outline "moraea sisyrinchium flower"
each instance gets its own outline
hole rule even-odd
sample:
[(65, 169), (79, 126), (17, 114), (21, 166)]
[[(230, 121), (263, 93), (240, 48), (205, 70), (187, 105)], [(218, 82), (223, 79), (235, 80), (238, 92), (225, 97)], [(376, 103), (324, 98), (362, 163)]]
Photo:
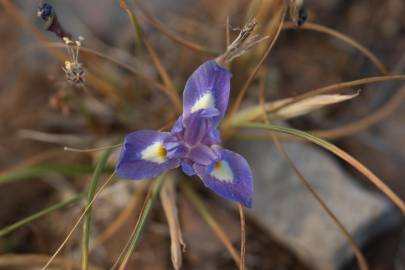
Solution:
[(197, 175), (207, 187), (225, 198), (239, 202), (245, 206), (251, 207), (253, 188), (251, 170), (246, 160), (238, 154), (220, 146), (221, 140), (218, 125), (224, 116), (229, 101), (231, 73), (212, 60), (201, 65), (191, 76), (187, 81), (183, 95), (183, 113), (174, 125), (170, 132), (159, 132), (152, 130), (143, 130), (131, 133), (126, 136), (116, 168), (117, 174), (121, 177), (129, 179), (141, 179), (155, 177), (170, 169), (181, 167), (184, 173), (190, 176)]

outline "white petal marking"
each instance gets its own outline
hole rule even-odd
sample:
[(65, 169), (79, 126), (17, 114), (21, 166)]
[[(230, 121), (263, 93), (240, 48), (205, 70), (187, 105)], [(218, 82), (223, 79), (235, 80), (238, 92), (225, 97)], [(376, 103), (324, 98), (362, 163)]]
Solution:
[(215, 100), (211, 92), (209, 91), (208, 91), (195, 102), (191, 109), (191, 113), (193, 113), (199, 110), (211, 108), (214, 108), (215, 106)]
[(233, 181), (234, 176), (232, 170), (227, 161), (223, 160), (221, 162), (217, 163), (214, 169), (211, 173), (211, 175), (221, 181), (232, 183)]
[(141, 153), (141, 159), (143, 160), (152, 162), (160, 164), (165, 162), (166, 160), (166, 150), (164, 147), (162, 142), (155, 142), (144, 149)]

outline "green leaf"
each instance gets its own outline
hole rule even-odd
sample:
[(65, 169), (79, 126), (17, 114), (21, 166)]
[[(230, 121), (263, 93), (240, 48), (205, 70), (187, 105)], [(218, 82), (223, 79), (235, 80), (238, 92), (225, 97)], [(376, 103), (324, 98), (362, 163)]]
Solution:
[(83, 227), (82, 250), (82, 270), (88, 270), (88, 260), (89, 246), (90, 234), (91, 214), (92, 208), (90, 204), (93, 200), (96, 191), (98, 180), (105, 168), (109, 157), (114, 149), (110, 148), (104, 152), (99, 161), (95, 169), (88, 189), (87, 196), (87, 204), (88, 210), (85, 215), (84, 220)]

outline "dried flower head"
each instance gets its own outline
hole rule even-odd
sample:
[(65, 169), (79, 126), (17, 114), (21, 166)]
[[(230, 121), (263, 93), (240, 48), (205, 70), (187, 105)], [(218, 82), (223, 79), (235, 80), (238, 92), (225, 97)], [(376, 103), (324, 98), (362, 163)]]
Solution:
[(79, 49), (84, 39), (83, 37), (79, 36), (78, 40), (73, 41), (67, 37), (62, 38), (65, 42), (69, 57), (69, 60), (65, 61), (64, 67), (62, 67), (65, 73), (67, 81), (72, 84), (79, 87), (83, 86), (85, 82), (85, 77), (86, 73), (82, 63), (79, 62)]
[(214, 60), (222, 66), (231, 61), (235, 58), (240, 56), (247, 52), (250, 48), (268, 38), (267, 36), (261, 37), (257, 34), (252, 34), (257, 25), (257, 22), (255, 18), (253, 18), (239, 30), (239, 34), (235, 40), (228, 46), (225, 52), (216, 59)]
[(65, 30), (59, 22), (56, 12), (54, 8), (51, 4), (47, 3), (42, 3), (42, 1), (39, 5), (37, 12), (37, 16), (41, 18), (44, 22), (44, 29), (48, 31), (52, 32), (58, 36), (60, 38), (69, 37), (70, 39), (71, 35), (71, 34)]

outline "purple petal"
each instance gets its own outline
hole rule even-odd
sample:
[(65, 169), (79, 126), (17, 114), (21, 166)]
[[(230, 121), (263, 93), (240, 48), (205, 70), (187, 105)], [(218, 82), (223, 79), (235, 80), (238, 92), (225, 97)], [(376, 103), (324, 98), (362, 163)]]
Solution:
[(212, 117), (215, 127), (223, 117), (227, 108), (229, 98), (231, 73), (217, 64), (215, 61), (211, 60), (206, 62), (199, 67), (198, 67), (187, 81), (183, 95), (183, 117), (184, 119), (188, 118), (190, 114), (201, 110), (214, 109), (218, 109), (219, 115)]
[(173, 137), (170, 133), (164, 132), (158, 132), (151, 130), (141, 130), (127, 135), (124, 141), (120, 156), (116, 166), (117, 175), (123, 178), (132, 179), (141, 179), (155, 177), (170, 169), (177, 167), (179, 164), (179, 160), (174, 158), (169, 158), (167, 155), (167, 150), (165, 146), (165, 141), (173, 141)]
[(208, 166), (194, 164), (194, 169), (196, 173), (202, 180), (204, 184), (222, 197), (239, 202), (245, 206), (250, 208), (252, 204), (253, 186), (253, 180), (250, 168), (246, 160), (238, 154), (225, 149), (220, 149), (221, 157), (221, 161)]
[(181, 115), (176, 121), (171, 130), (172, 135), (173, 134), (177, 134), (183, 131), (183, 118)]
[(189, 162), (184, 162), (181, 164), (181, 168), (184, 173), (189, 176), (192, 176), (196, 174), (193, 168), (191, 163)]
[(192, 161), (201, 165), (209, 165), (218, 160), (220, 156), (213, 150), (209, 147), (202, 144), (192, 148), (188, 156)]
[(221, 142), (220, 131), (217, 129), (213, 129), (209, 127), (208, 126), (208, 131), (205, 136), (201, 142), (202, 143), (208, 145), (216, 144), (220, 144)]
[(201, 117), (201, 113), (197, 112), (190, 115), (184, 122), (185, 129), (184, 134), (184, 140), (187, 144), (191, 146), (196, 144), (200, 142), (206, 135), (209, 122), (209, 120), (205, 118)]

